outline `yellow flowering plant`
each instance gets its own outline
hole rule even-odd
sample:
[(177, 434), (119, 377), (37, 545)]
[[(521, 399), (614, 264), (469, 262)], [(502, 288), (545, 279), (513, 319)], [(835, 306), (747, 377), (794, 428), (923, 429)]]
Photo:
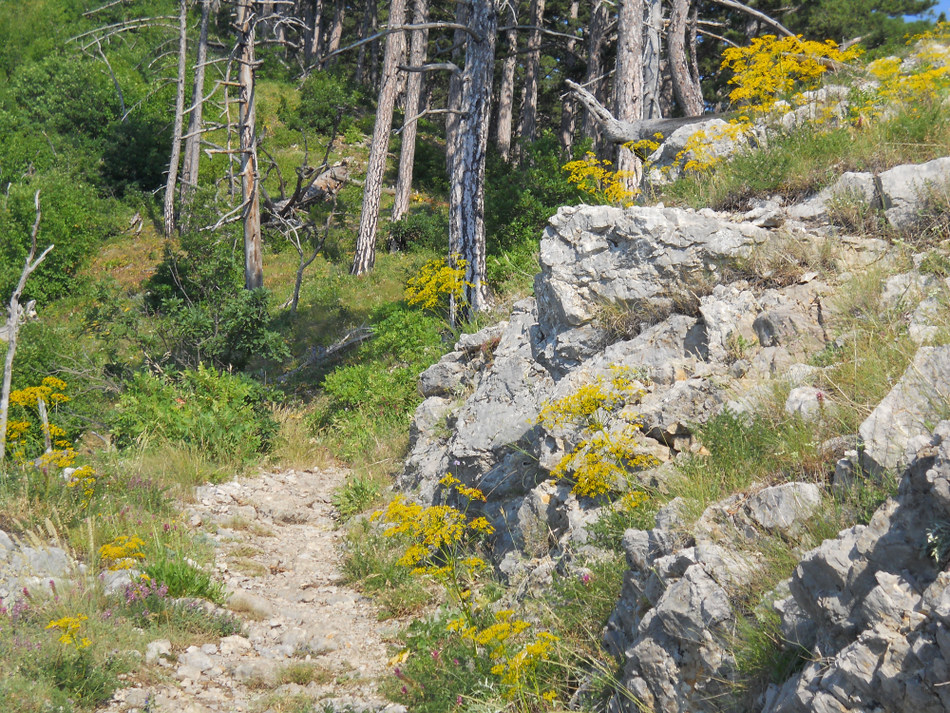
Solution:
[(428, 310), (447, 309), (450, 299), (457, 304), (463, 297), (465, 288), (471, 284), (464, 279), (468, 262), (457, 255), (453, 255), (447, 260), (437, 259), (425, 263), (414, 276), (406, 282), (405, 296), (409, 305), (418, 305)]
[(624, 406), (640, 399), (646, 392), (632, 371), (613, 365), (611, 379), (600, 377), (591, 383), (583, 385), (570, 394), (545, 405), (538, 416), (538, 424), (554, 435), (580, 434), (580, 441), (563, 456), (552, 472), (553, 477), (573, 482), (572, 492), (580, 496), (595, 497), (628, 488), (627, 477), (630, 472), (654, 466), (658, 463), (654, 457), (641, 452), (639, 436), (642, 424), (636, 415), (620, 413)]
[(868, 64), (867, 71), (878, 84), (876, 91), (869, 98), (861, 112), (875, 116), (882, 114), (885, 106), (931, 101), (950, 86), (950, 22), (941, 22), (928, 32), (910, 36), (907, 40), (908, 44), (917, 44), (911, 59), (905, 60), (892, 56), (880, 58)]
[[(75, 453), (64, 429), (49, 420), (51, 412), (55, 413), (56, 407), (71, 400), (66, 394), (67, 384), (57, 377), (48, 376), (38, 385), (11, 391), (9, 401), (11, 415), (7, 425), (6, 438), (15, 462), (22, 464), (41, 457), (40, 467), (69, 467), (75, 458)], [(45, 453), (47, 439), (55, 449), (50, 453)], [(46, 413), (47, 419), (42, 418), (41, 413)]]
[(723, 51), (721, 68), (729, 70), (734, 74), (728, 83), (734, 87), (728, 96), (733, 104), (745, 107), (752, 114), (768, 113), (779, 99), (792, 98), (794, 94), (817, 88), (824, 74), (831, 68), (846, 66), (862, 54), (862, 49), (858, 44), (843, 50), (832, 40), (822, 42), (807, 40), (800, 36), (778, 38), (774, 35), (765, 35), (754, 39), (747, 47), (730, 47)]
[(562, 167), (568, 174), (568, 182), (594, 198), (598, 203), (626, 206), (632, 205), (635, 198), (639, 191), (628, 189), (628, 181), (636, 176), (632, 172), (613, 170), (611, 161), (598, 159), (594, 153), (588, 151), (583, 158), (569, 162)]
[(137, 536), (118, 536), (108, 543), (101, 546), (98, 551), (100, 562), (108, 569), (113, 571), (130, 569), (146, 558), (142, 550), (145, 545), (144, 540)]
[(541, 684), (547, 677), (539, 676), (539, 668), (546, 663), (553, 663), (558, 637), (546, 631), (540, 631), (531, 636), (524, 635), (533, 625), (528, 622), (514, 617), (514, 610), (506, 609), (495, 612), (490, 623), (483, 628), (472, 624), (465, 618), (457, 618), (448, 622), (446, 630), (457, 633), (464, 639), (470, 641), (477, 654), (482, 652), (488, 657), (490, 664), (489, 672), (498, 678), (504, 697), (509, 700), (533, 698), (537, 701), (552, 703), (556, 700), (556, 693)]
[[(485, 561), (470, 551), (473, 544), (483, 537), (493, 534), (494, 529), (484, 516), (472, 516), (465, 510), (444, 504), (425, 506), (409, 501), (399, 494), (389, 504), (386, 509), (373, 513), (371, 520), (380, 520), (388, 525), (383, 534), (387, 537), (403, 539), (406, 546), (397, 564), (410, 568), (413, 574), (430, 576), (440, 583), (461, 603), (470, 598), (470, 589), (480, 572), (487, 568)], [(466, 486), (451, 474), (447, 474), (439, 483), (445, 488), (454, 491), (469, 503), (486, 499), (480, 490)]]
[(78, 651), (91, 646), (91, 640), (81, 634), (83, 623), (89, 619), (86, 615), (80, 614), (72, 617), (67, 616), (50, 622), (45, 628), (48, 630), (52, 629), (60, 633), (58, 640), (65, 646), (70, 647)]

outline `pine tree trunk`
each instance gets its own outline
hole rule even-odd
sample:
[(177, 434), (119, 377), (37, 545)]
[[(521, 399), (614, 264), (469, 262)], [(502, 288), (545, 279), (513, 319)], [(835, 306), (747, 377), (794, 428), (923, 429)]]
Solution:
[(173, 121), (171, 153), (164, 197), (163, 221), (164, 233), (166, 237), (170, 237), (175, 229), (175, 197), (181, 152), (182, 130), (183, 121), (186, 73), (187, 47), (187, 7), (186, 0), (180, 0), (179, 23), (179, 52), (175, 112)]
[[(371, 270), (375, 262), (376, 233), (383, 178), (389, 146), (389, 141), (392, 125), (399, 60), (403, 53), (403, 32), (393, 32), (386, 37), (383, 72), (376, 113), (376, 119), (364, 186), (363, 202), (354, 261), (351, 268), (351, 274), (359, 275)], [(392, 0), (389, 21), (390, 26), (403, 25), (405, 18), (405, 0)]]
[(255, 105), (255, 81), (254, 77), (255, 59), (255, 30), (253, 20), (253, 2), (249, 0), (237, 0), (237, 20), (239, 51), (238, 55), (239, 69), (239, 126), (241, 161), (245, 267), (245, 287), (249, 290), (260, 288), (263, 284), (259, 191), (255, 127), (256, 116)]
[(698, 83), (694, 83), (691, 71), (687, 60), (686, 45), (687, 22), (689, 10), (689, 0), (673, 0), (672, 5), (668, 38), (671, 77), (675, 96), (685, 116), (696, 116), (703, 113), (703, 105), (701, 89)]
[[(423, 73), (419, 72), (408, 72), (404, 118), (404, 127), (402, 133), (402, 144), (392, 217), (393, 222), (397, 221), (407, 212), (410, 198), (418, 122), (415, 118), (421, 111), (421, 102)], [(425, 63), (427, 54), (428, 30), (417, 30), (410, 33), (410, 43), (409, 62), (410, 66), (420, 66)], [(427, 0), (414, 0), (412, 24), (421, 24), (428, 21), (428, 9)]]
[(485, 163), (492, 92), (493, 67), (498, 11), (494, 0), (472, 0), (471, 15), (468, 25), (482, 37), (478, 40), (470, 37), (467, 42), (462, 84), (463, 90), (462, 105), (466, 110), (458, 125), (458, 147), (454, 158), (451, 177), (449, 217), (449, 240), (450, 256), (458, 256), (466, 261), (464, 304), (460, 305), (459, 313), (464, 317), (487, 307), (485, 247), (484, 202)]
[[(345, 0), (336, 0), (333, 19), (329, 31), (329, 38), (327, 43), (325, 55), (332, 54), (340, 48), (346, 9)], [(326, 67), (326, 62), (324, 62), (322, 67)]]
[(304, 55), (306, 66), (312, 65), (321, 55), (322, 45), (323, 0), (302, 0), (307, 3), (306, 18), (306, 29), (304, 33)]
[[(366, 4), (360, 30), (359, 40), (363, 40), (372, 35), (377, 23), (377, 0), (365, 0)], [(359, 46), (355, 73), (356, 81), (361, 84), (365, 84), (367, 80), (367, 66), (366, 62), (368, 45), (364, 44)]]
[[(593, 94), (598, 101), (604, 102), (603, 82), (601, 78), (604, 73), (604, 65), (602, 56), (607, 20), (607, 8), (605, 0), (596, 0), (591, 12), (588, 42), (588, 56), (587, 71), (583, 85)], [(599, 133), (599, 124), (588, 110), (585, 114), (584, 133), (596, 140)]]
[[(457, 137), (462, 107), (462, 95), (463, 89), (461, 76), (453, 72), (450, 77), (449, 82), (445, 130), (446, 134), (446, 161), (447, 173), (451, 178), (453, 171), (453, 162), (457, 147)], [(459, 66), (462, 53), (461, 48), (465, 43), (468, 36), (464, 31), (456, 29), (453, 34), (453, 46), (452, 59)], [(469, 15), (468, 6), (465, 2), (459, 2), (456, 7), (456, 23), (462, 25), (467, 24)]]
[(689, 21), (689, 44), (690, 48), (689, 59), (690, 74), (694, 85), (700, 88), (699, 93), (700, 100), (703, 101), (701, 86), (701, 80), (698, 62), (698, 8), (693, 4), (691, 15)]
[[(619, 121), (634, 122), (643, 119), (643, 73), (641, 64), (643, 55), (643, 29), (644, 7), (643, 0), (622, 0), (618, 18), (618, 34), (616, 60), (614, 79), (614, 115)], [(626, 181), (628, 190), (634, 190), (639, 182), (640, 164), (635, 155), (629, 150), (619, 147), (616, 164), (618, 171), (629, 172), (632, 177)]]
[(181, 189), (182, 204), (187, 203), (191, 194), (197, 186), (200, 163), (200, 146), (203, 116), (203, 100), (205, 69), (207, 58), (208, 36), (208, 27), (210, 11), (210, 0), (201, 0), (202, 13), (200, 27), (199, 41), (194, 72), (194, 83), (191, 108), (182, 164)]
[(647, 119), (661, 118), (662, 114), (660, 104), (661, 82), (661, 57), (662, 49), (660, 35), (663, 22), (662, 5), (662, 0), (646, 0), (643, 47), (643, 59), (642, 63), (644, 83), (642, 106), (642, 118)]
[[(560, 142), (562, 150), (562, 155), (566, 158), (570, 156), (575, 128), (575, 102), (572, 96), (567, 92), (562, 101), (562, 106), (560, 128)], [(575, 39), (569, 39), (566, 46), (567, 52), (565, 63), (565, 74), (570, 74), (576, 65), (574, 55), (576, 48), (576, 43)], [(571, 34), (575, 33), (575, 27), (579, 12), (579, 0), (572, 0), (569, 11)]]
[(497, 114), (496, 144), (500, 154), (506, 162), (510, 158), (512, 135), (514, 84), (517, 59), (517, 34), (515, 30), (508, 30), (506, 34), (507, 44), (506, 53), (502, 67)]
[[(525, 79), (519, 135), (519, 139), (528, 142), (532, 142), (536, 139), (537, 127), (537, 100), (540, 64), (541, 33), (539, 29), (533, 29), (528, 31), (527, 44), (528, 51), (525, 57)], [(544, 0), (531, 0), (529, 15), (529, 24), (533, 27), (538, 28), (543, 24), (544, 8)]]

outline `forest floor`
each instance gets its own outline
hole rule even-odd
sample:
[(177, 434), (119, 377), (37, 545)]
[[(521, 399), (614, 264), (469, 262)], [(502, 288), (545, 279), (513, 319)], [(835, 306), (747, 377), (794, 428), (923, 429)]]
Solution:
[(395, 639), (397, 627), (380, 621), (372, 601), (342, 583), (342, 536), (330, 496), (346, 480), (347, 470), (333, 468), (319, 471), (295, 470), (268, 473), (197, 488), (194, 501), (185, 505), (188, 525), (215, 542), (215, 568), (232, 593), (227, 606), (243, 623), (243, 633), (173, 652), (167, 641), (151, 642), (145, 656), (149, 665), (100, 711), (139, 711), (145, 713), (209, 713), (213, 712), (294, 713), (301, 711), (380, 711), (399, 713), (406, 708), (386, 702), (377, 691), (378, 680), (386, 673), (387, 641)]

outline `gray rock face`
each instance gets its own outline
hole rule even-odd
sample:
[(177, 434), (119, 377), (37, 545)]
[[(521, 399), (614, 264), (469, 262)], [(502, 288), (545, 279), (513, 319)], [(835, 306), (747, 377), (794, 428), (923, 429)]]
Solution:
[(875, 472), (888, 469), (895, 470), (907, 465), (914, 455), (904, 453), (913, 438), (927, 433), (927, 422), (932, 423), (945, 415), (950, 393), (950, 346), (937, 347), (921, 347), (905, 373), (891, 391), (859, 428), (865, 449), (861, 453), (861, 466)]
[(927, 204), (933, 191), (945, 190), (950, 178), (950, 157), (936, 159), (919, 165), (901, 165), (880, 174), (881, 200), (888, 221), (894, 228), (904, 228), (919, 220), (920, 214)]
[(845, 172), (835, 183), (811, 198), (788, 209), (788, 215), (796, 220), (817, 221), (827, 221), (835, 211), (845, 211), (859, 207), (865, 209), (882, 210), (889, 224), (896, 229), (906, 228), (918, 221), (932, 199), (932, 194), (936, 191), (944, 190), (950, 180), (950, 157), (936, 159), (922, 164), (907, 164), (895, 167), (876, 176), (870, 173)]
[(934, 544), (927, 536), (927, 523), (947, 522), (950, 517), (950, 422), (942, 421), (902, 479), (898, 497), (879, 508), (867, 527), (853, 527), (804, 556), (789, 583), (792, 597), (781, 601), (778, 607), (785, 631), (794, 629), (794, 620), (814, 622), (813, 629), (802, 637), (817, 659), (773, 694), (764, 709), (767, 713), (802, 713), (819, 710), (854, 712), (876, 710), (937, 712), (949, 710), (950, 696), (944, 684), (950, 671), (950, 638), (946, 634), (950, 618), (950, 574), (943, 570), (946, 555), (931, 556)]
[(561, 208), (551, 220), (541, 244), (540, 260), (542, 271), (536, 279), (535, 292), (538, 301), (540, 331), (551, 343), (552, 356), (575, 363), (591, 355), (597, 348), (602, 336), (592, 324), (599, 310), (606, 304), (642, 310), (647, 318), (653, 315), (669, 315), (677, 299), (694, 291), (698, 282), (706, 280), (723, 266), (748, 255), (753, 246), (766, 242), (768, 231), (748, 223), (730, 223), (712, 214), (672, 208), (640, 207), (625, 209), (602, 206), (595, 207)]
[(49, 592), (51, 580), (57, 588), (68, 585), (68, 578), (73, 572), (81, 569), (65, 550), (54, 546), (36, 547), (28, 546), (10, 537), (7, 533), (0, 531), (0, 607), (10, 608), (17, 599), (21, 597), (24, 588), (31, 591), (40, 589)]
[(682, 166), (698, 157), (692, 151), (683, 152), (692, 136), (701, 131), (711, 139), (703, 145), (703, 160), (708, 161), (721, 159), (736, 153), (740, 148), (749, 147), (749, 140), (746, 136), (737, 135), (727, 122), (717, 118), (691, 124), (680, 127), (663, 140), (662, 144), (648, 157), (647, 161), (650, 167), (646, 180), (649, 185), (657, 186), (666, 185), (682, 175)]

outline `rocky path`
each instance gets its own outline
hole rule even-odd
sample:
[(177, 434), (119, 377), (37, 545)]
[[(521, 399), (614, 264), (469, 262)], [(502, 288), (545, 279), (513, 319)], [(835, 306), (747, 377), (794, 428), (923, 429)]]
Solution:
[(195, 713), (334, 711), (381, 711), (399, 713), (406, 709), (383, 700), (377, 690), (378, 679), (386, 674), (387, 638), (395, 634), (395, 626), (379, 622), (372, 601), (341, 583), (341, 532), (337, 529), (330, 497), (347, 475), (344, 470), (275, 472), (197, 489), (195, 502), (185, 509), (191, 525), (209, 534), (216, 546), (216, 568), (233, 594), (227, 605), (244, 622), (245, 636), (233, 636), (175, 652), (165, 640), (150, 643), (145, 657), (160, 667), (157, 683), (120, 690), (104, 712)]

